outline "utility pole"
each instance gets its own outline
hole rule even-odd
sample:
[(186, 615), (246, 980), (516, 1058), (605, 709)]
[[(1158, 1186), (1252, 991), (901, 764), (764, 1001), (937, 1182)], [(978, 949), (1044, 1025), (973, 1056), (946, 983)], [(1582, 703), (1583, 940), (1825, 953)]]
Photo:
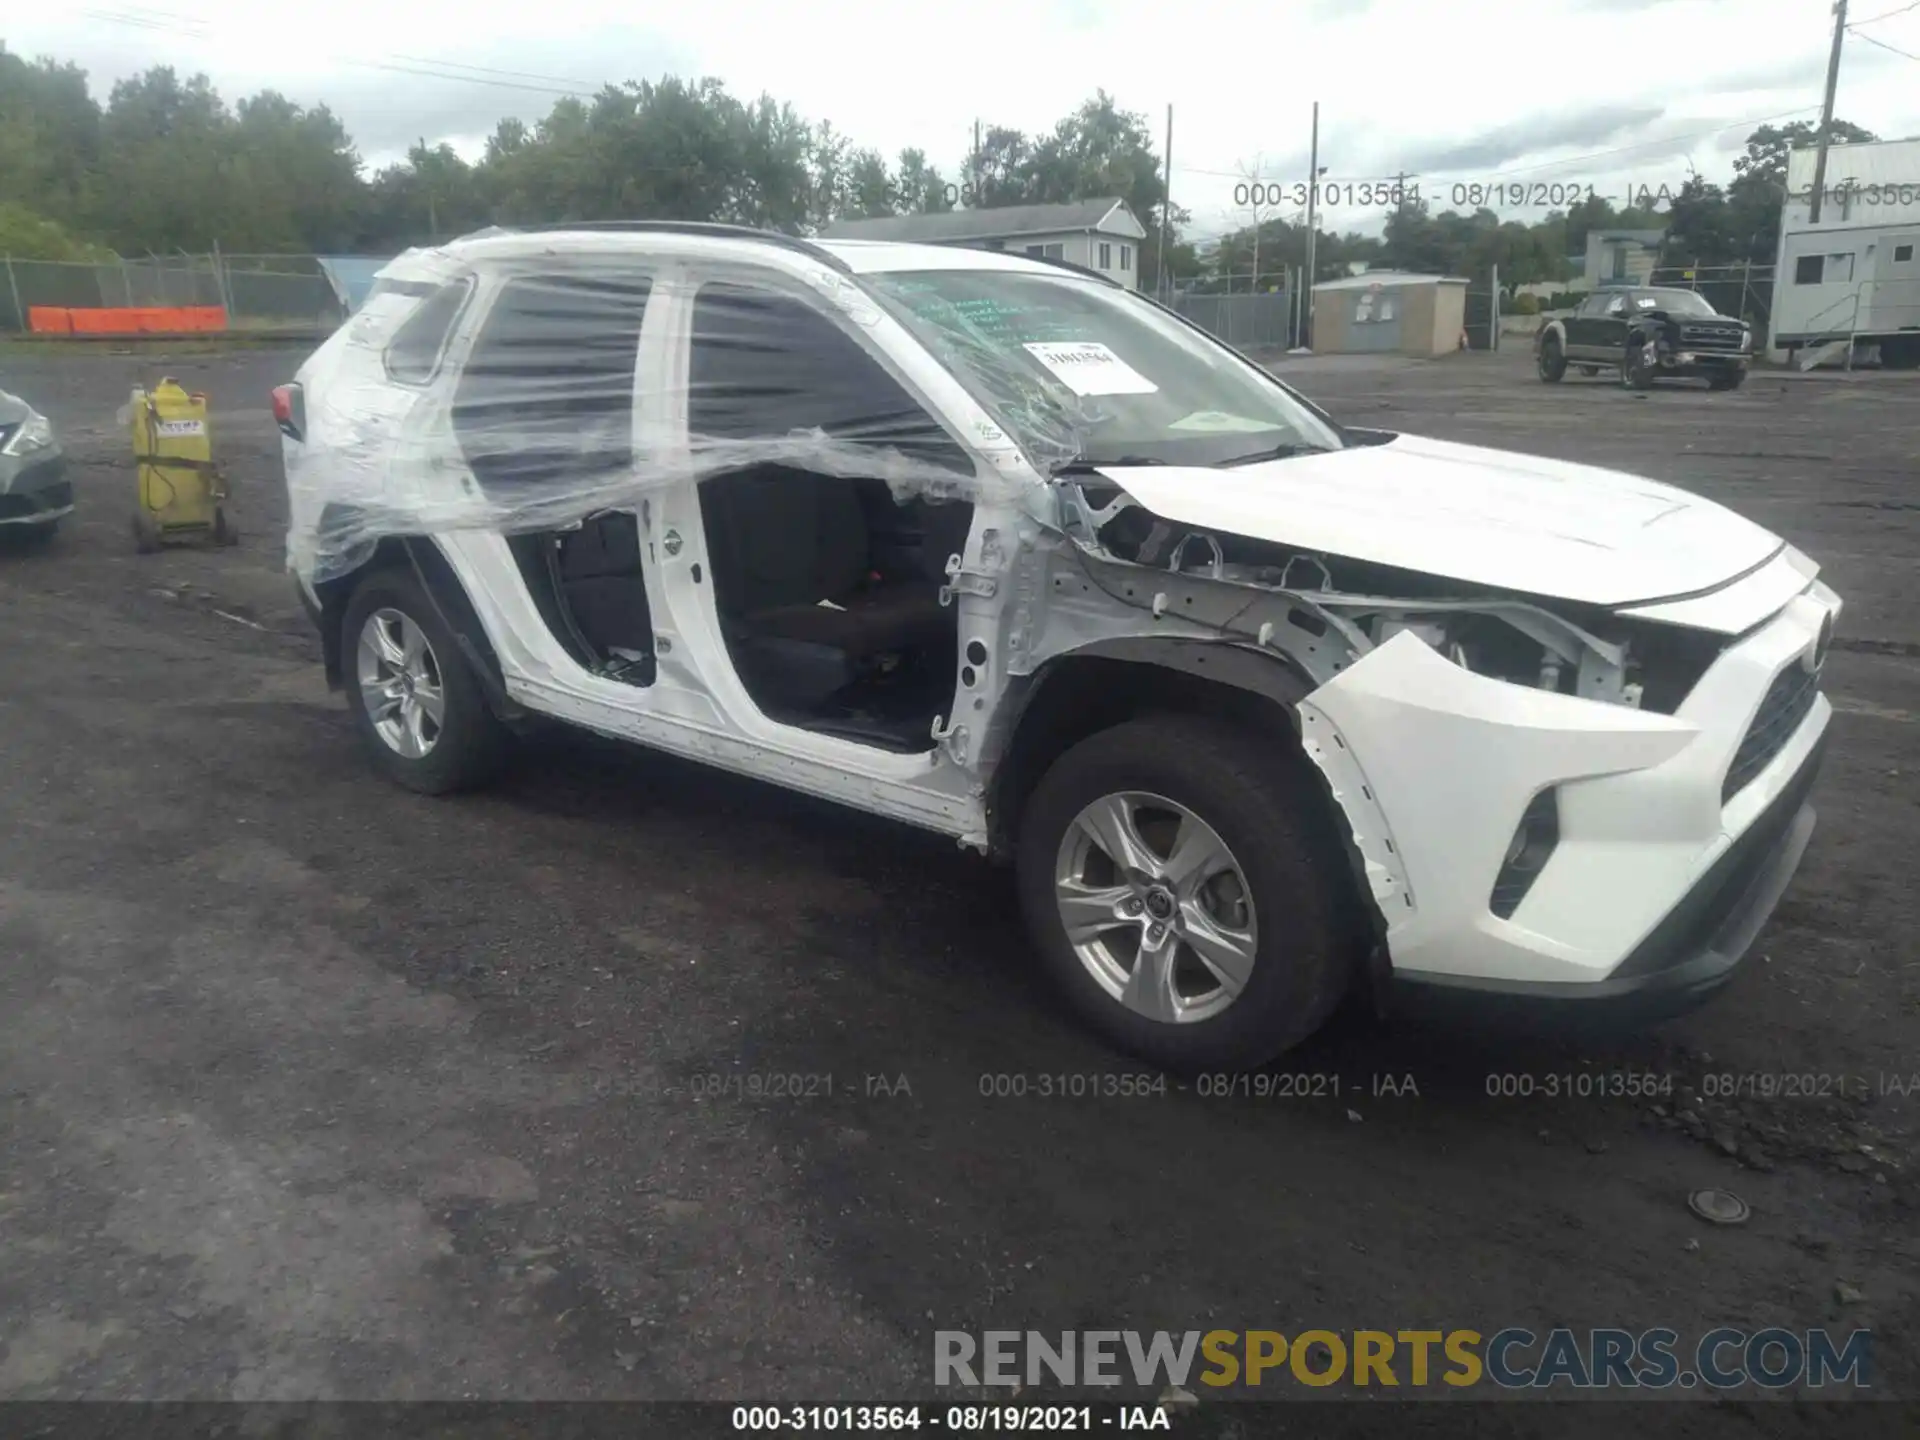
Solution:
[(1313, 287), (1315, 272), (1317, 193), (1319, 173), (1318, 159), (1318, 118), (1319, 106), (1317, 101), (1313, 104), (1306, 225), (1305, 258), (1303, 292), (1304, 335), (1301, 343), (1310, 347), (1313, 333)]
[(972, 181), (972, 194), (969, 208), (981, 208), (980, 185), (981, 145), (981, 130), (980, 121), (976, 118), (973, 128)]
[(1834, 105), (1847, 16), (1848, 0), (1837, 0), (1834, 10), (1835, 22), (1826, 79), (1810, 202), (1809, 225), (1817, 225), (1820, 220)]
[(1169, 273), (1167, 255), (1170, 240), (1172, 139), (1173, 133), (1173, 108), (1170, 103), (1167, 107), (1166, 136), (1164, 158), (1165, 171), (1163, 189), (1163, 199), (1156, 281), (1158, 292), (1164, 300), (1168, 287)]

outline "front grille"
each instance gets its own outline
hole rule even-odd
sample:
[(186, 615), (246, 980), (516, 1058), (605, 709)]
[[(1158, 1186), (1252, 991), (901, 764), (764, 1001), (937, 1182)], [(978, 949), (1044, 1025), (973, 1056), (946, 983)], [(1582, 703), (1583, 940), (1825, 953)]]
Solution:
[(1710, 351), (1739, 352), (1742, 342), (1742, 327), (1738, 325), (1704, 323), (1683, 325), (1681, 331), (1681, 343), (1683, 348), (1695, 351)]
[(1811, 709), (1818, 694), (1818, 676), (1795, 661), (1777, 675), (1764, 696), (1749, 729), (1738, 747), (1723, 784), (1723, 805), (1745, 788), (1774, 758), (1794, 734)]

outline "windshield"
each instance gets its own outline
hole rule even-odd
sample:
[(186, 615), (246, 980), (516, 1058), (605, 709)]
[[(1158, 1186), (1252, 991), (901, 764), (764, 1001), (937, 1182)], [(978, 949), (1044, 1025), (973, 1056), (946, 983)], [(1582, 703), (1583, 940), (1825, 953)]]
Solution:
[(1274, 453), (1342, 448), (1338, 433), (1277, 383), (1221, 346), (1128, 291), (1073, 276), (990, 270), (933, 270), (866, 275), (870, 288), (958, 378), (1039, 467), (1050, 472), (1070, 463), (1216, 465)]
[(1695, 292), (1680, 290), (1658, 290), (1644, 293), (1637, 298), (1637, 307), (1641, 309), (1658, 309), (1678, 316), (1713, 316), (1717, 314), (1713, 307)]

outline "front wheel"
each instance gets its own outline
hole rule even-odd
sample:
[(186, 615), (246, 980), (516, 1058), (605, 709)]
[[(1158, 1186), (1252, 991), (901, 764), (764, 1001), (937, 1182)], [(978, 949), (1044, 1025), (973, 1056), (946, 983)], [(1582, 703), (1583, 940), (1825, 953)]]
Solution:
[(1558, 383), (1563, 377), (1568, 366), (1561, 343), (1554, 335), (1548, 335), (1541, 340), (1538, 358), (1538, 373), (1541, 380), (1547, 383)]
[(1620, 362), (1620, 374), (1623, 385), (1630, 390), (1645, 391), (1651, 388), (1655, 376), (1656, 358), (1652, 343), (1629, 342)]
[(413, 574), (398, 568), (378, 570), (362, 580), (345, 611), (342, 634), (349, 700), (356, 726), (377, 767), (401, 785), (423, 793), (439, 794), (473, 787), (492, 777), (506, 757), (509, 737), (435, 607)]
[(1120, 1048), (1176, 1073), (1258, 1066), (1310, 1036), (1336, 1007), (1353, 972), (1343, 922), (1347, 878), (1317, 819), (1320, 799), (1266, 740), (1213, 720), (1163, 715), (1127, 723), (1084, 740), (1056, 761), (1036, 787), (1021, 823), (1016, 862), (1024, 915), (1046, 970), (1078, 1014)]
[(1746, 377), (1746, 371), (1742, 369), (1730, 369), (1713, 372), (1709, 377), (1710, 389), (1716, 391), (1731, 391), (1739, 388)]

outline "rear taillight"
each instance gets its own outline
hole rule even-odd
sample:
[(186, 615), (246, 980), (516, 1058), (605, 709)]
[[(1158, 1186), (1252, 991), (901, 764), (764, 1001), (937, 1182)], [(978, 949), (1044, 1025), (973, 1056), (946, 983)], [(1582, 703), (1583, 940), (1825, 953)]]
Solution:
[(275, 387), (271, 393), (273, 415), (281, 432), (292, 439), (301, 440), (304, 434), (304, 403), (302, 386), (296, 382)]

